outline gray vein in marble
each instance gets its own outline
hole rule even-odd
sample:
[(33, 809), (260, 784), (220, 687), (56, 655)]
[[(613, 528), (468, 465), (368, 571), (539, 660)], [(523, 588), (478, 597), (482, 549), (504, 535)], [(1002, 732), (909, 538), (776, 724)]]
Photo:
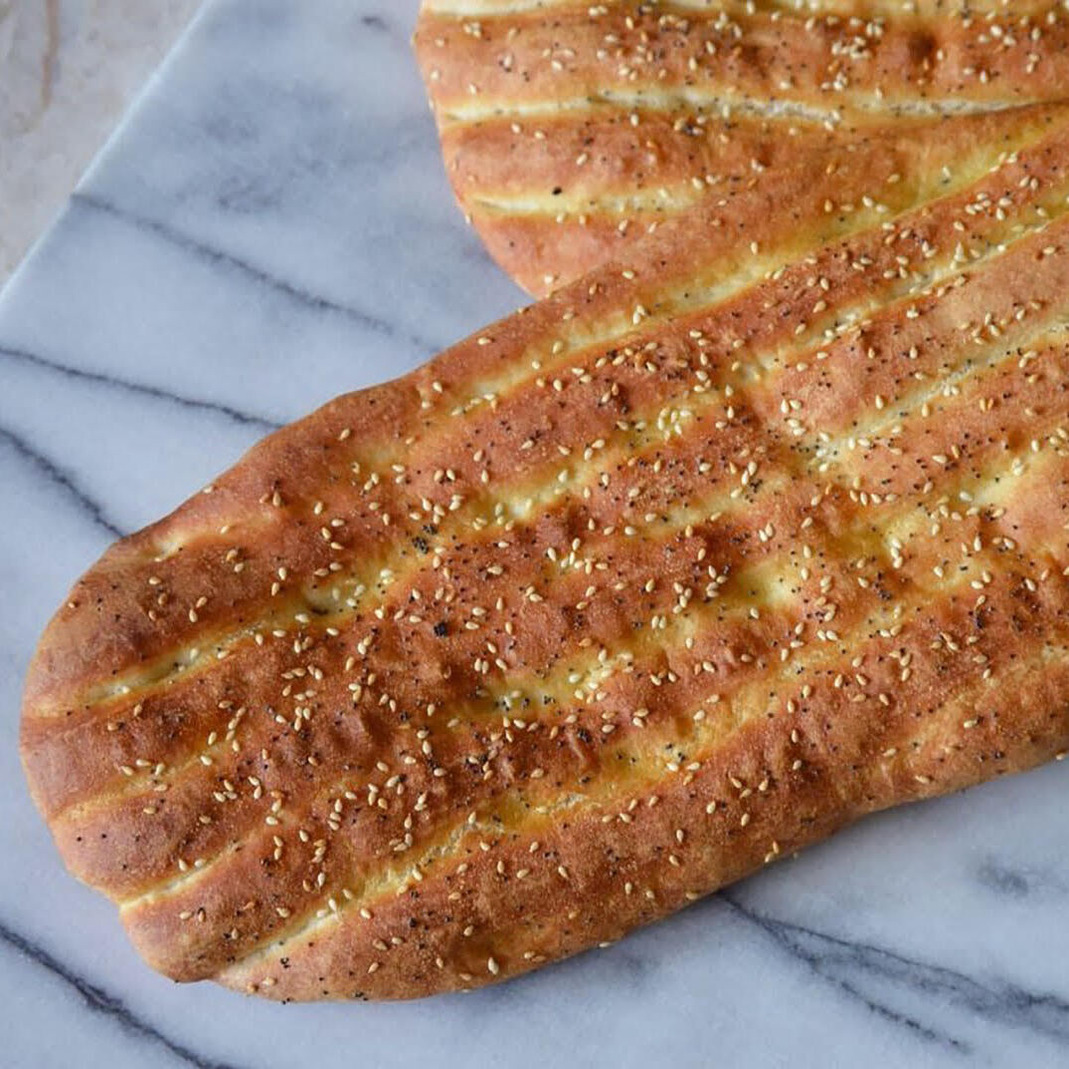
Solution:
[(364, 329), (388, 338), (395, 339), (430, 357), (444, 347), (420, 335), (400, 330), (393, 324), (378, 316), (307, 291), (236, 256), (198, 241), (163, 222), (131, 211), (94, 194), (77, 190), (70, 198), (70, 204), (98, 211), (135, 228), (144, 233), (150, 233), (204, 262), (235, 272), (283, 295), (301, 305), (315, 311), (341, 316)]
[(360, 21), (362, 25), (370, 29), (386, 33), (391, 33), (392, 28), (380, 14), (361, 15)]
[(184, 408), (219, 414), (238, 424), (256, 427), (268, 431), (278, 430), (283, 424), (259, 414), (247, 412), (225, 404), (178, 394), (162, 388), (98, 372), (85, 370), (20, 349), (10, 348), (0, 345), (0, 361), (9, 361), (59, 375), (74, 380), (98, 384), (111, 389), (164, 401)]
[(20, 459), (44, 475), (51, 484), (59, 488), (78, 506), (78, 510), (96, 526), (115, 538), (122, 537), (125, 533), (108, 515), (103, 505), (92, 497), (79, 486), (74, 476), (36, 449), (22, 437), (0, 424), (0, 445), (6, 444)]
[(1069, 888), (1054, 872), (1036, 867), (1021, 868), (1012, 866), (994, 856), (988, 856), (976, 868), (976, 878), (980, 885), (995, 895), (1020, 901), (1038, 896), (1050, 898), (1064, 896)]
[(0, 922), (0, 941), (62, 981), (80, 995), (88, 1011), (109, 1017), (125, 1031), (165, 1049), (185, 1064), (201, 1069), (238, 1069), (234, 1064), (216, 1061), (201, 1055), (165, 1035), (136, 1015), (117, 997), (79, 975), (34, 942)]
[(962, 1054), (972, 1054), (972, 1044), (892, 1006), (880, 993), (908, 992), (938, 1006), (954, 1005), (992, 1024), (1028, 1029), (1057, 1043), (1069, 1045), (1069, 1001), (1055, 993), (1037, 993), (1005, 980), (983, 982), (953, 969), (910, 958), (881, 947), (836, 936), (762, 914), (746, 907), (733, 895), (721, 893), (720, 898), (739, 915), (763, 931), (787, 954), (806, 965), (810, 971), (891, 1023), (907, 1028), (917, 1037)]
[(406, 60), (412, 62), (412, 36), (414, 29), (414, 21), (408, 17), (399, 24), (387, 15), (385, 10), (361, 16), (359, 21), (362, 26), (383, 36), (390, 38), (393, 44), (399, 47), (403, 52)]

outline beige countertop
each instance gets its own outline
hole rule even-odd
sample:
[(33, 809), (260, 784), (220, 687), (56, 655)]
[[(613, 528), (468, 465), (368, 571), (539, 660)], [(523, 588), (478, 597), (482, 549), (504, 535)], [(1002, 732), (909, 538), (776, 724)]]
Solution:
[(0, 285), (6, 279), (55, 214), (136, 93), (166, 53), (198, 5), (199, 0), (0, 0), (0, 179)]

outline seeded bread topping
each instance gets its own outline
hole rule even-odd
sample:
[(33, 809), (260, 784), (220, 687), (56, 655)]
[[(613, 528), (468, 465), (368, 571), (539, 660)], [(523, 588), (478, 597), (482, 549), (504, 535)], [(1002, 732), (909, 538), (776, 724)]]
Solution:
[(406, 998), (486, 984), (622, 936), (873, 811), (958, 789), (1053, 758), (1069, 745), (1069, 492), (1069, 112), (1036, 106), (966, 115), (920, 149), (909, 130), (874, 135), (863, 156), (843, 144), (696, 205), (611, 263), (389, 384), (342, 397), (271, 437), (171, 516), (114, 546), (76, 585), (44, 635), (27, 683), (20, 744), (33, 793), (72, 872), (112, 898), (144, 958), (176, 980), (210, 979), (277, 999)]

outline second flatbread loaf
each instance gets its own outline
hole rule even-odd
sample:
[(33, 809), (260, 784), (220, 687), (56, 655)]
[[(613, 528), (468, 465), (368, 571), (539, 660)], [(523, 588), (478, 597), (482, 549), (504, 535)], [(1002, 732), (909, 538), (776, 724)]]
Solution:
[(446, 167), (461, 206), (502, 268), (531, 292), (539, 296), (611, 259), (633, 259), (632, 245), (706, 196), (723, 198), (814, 158), (832, 161), (843, 149), (866, 154), (891, 128), (909, 136), (921, 156), (974, 114), (1064, 98), (1069, 84), (1069, 14), (1062, 3), (922, 0), (808, 0), (804, 3), (738, 2), (663, 4), (624, 0), (425, 0), (416, 33), (416, 49), (438, 121)]

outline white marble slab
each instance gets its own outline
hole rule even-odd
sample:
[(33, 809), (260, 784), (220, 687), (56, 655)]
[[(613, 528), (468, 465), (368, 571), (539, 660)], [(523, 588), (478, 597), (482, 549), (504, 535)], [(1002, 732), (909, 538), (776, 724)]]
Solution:
[(277, 1006), (202, 985), (176, 987), (139, 964), (110, 905), (66, 876), (24, 788), (16, 751), (18, 690), (36, 635), (71, 583), (115, 535), (154, 519), (230, 463), (261, 433), (339, 392), (392, 376), (521, 302), (521, 295), (489, 262), (451, 203), (408, 43), (417, 0), (223, 0), (209, 5), (80, 187), (61, 219), (0, 297), (0, 687), (6, 712), (0, 754), (0, 1014), (0, 1064), (13, 1067), (333, 1066), (1063, 1066), (1069, 1063), (1069, 766), (1056, 766), (947, 800), (873, 819), (827, 844), (614, 946), (484, 993), (399, 1005)]

